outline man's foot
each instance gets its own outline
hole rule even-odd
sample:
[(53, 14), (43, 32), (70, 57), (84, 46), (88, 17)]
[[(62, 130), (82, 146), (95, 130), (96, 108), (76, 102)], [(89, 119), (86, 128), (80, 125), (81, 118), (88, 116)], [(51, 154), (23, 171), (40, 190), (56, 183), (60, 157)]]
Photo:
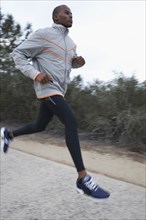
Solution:
[(9, 130), (7, 128), (3, 127), (2, 129), (1, 127), (1, 148), (2, 152), (7, 153), (9, 146), (10, 142), (12, 139), (9, 134)]
[(91, 176), (87, 175), (82, 179), (79, 179), (78, 177), (76, 184), (77, 188), (76, 188), (78, 193), (79, 192), (81, 194), (85, 194), (95, 199), (107, 199), (110, 195), (110, 193), (99, 187), (93, 180)]

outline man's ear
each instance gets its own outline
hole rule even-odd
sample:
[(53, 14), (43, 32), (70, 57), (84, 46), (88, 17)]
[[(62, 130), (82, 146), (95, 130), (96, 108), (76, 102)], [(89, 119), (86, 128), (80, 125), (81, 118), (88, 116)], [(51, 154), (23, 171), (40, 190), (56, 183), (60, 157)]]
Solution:
[(56, 23), (58, 20), (58, 16), (59, 15), (55, 14), (53, 19)]

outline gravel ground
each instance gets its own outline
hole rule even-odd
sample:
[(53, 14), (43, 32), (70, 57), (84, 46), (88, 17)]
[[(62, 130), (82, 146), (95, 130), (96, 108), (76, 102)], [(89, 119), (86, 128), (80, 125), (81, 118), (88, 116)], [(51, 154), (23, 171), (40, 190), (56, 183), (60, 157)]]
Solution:
[(70, 220), (68, 219), (77, 220), (91, 220), (95, 219), (100, 220), (146, 220), (145, 206), (146, 204), (145, 195), (145, 188), (117, 180), (90, 172), (94, 179), (98, 181), (100, 185), (110, 191), (111, 195), (109, 199), (105, 201), (95, 202), (88, 197), (77, 194), (75, 190), (76, 172), (74, 168), (69, 166), (51, 161), (32, 155), (12, 149), (11, 149), (7, 155), (1, 154), (1, 220)]

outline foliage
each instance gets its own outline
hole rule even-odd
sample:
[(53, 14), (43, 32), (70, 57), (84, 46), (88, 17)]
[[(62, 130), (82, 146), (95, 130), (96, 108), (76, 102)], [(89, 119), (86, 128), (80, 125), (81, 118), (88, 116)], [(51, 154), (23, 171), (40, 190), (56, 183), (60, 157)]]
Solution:
[[(81, 83), (81, 78), (75, 78), (69, 86), (67, 97), (68, 100), (74, 109), (78, 118), (80, 130), (81, 129), (85, 131), (94, 133), (94, 137), (103, 141), (121, 142), (127, 144), (127, 143), (134, 144), (138, 145), (143, 143), (145, 139), (146, 123), (146, 116), (145, 112), (146, 108), (145, 101), (145, 82), (140, 83), (133, 77), (128, 78), (121, 74), (119, 77), (110, 82), (101, 82), (96, 80), (95, 82), (85, 87)], [(78, 79), (80, 86), (76, 82)]]
[[(4, 119), (11, 120), (9, 119), (22, 120), (31, 119), (33, 115), (36, 110), (36, 101), (34, 97), (35, 96), (31, 80), (23, 76), (19, 71), (15, 69), (14, 63), (11, 57), (11, 53), (15, 47), (25, 39), (31, 31), (31, 25), (29, 24), (25, 27), (24, 32), (20, 25), (15, 23), (14, 18), (10, 15), (2, 15), (1, 13), (0, 18), (1, 41), (0, 48), (0, 61), (1, 59), (0, 67), (1, 70), (0, 75), (0, 97), (1, 109), (0, 120), (6, 120)], [(31, 105), (30, 107), (30, 103), (32, 103)]]
[[(130, 144), (138, 150), (140, 146), (144, 146), (146, 139), (146, 111), (145, 99), (146, 95), (145, 90), (146, 82), (140, 83), (138, 81), (135, 77), (126, 77), (121, 72), (115, 79), (109, 82), (104, 82), (97, 80), (85, 86), (80, 75), (76, 77), (69, 83), (66, 98), (68, 102), (72, 107), (77, 117), (78, 125), (80, 130), (87, 134), (91, 134), (97, 140), (115, 143), (120, 143), (124, 145)], [(1, 23), (0, 28), (2, 32), (0, 50), (0, 56), (1, 62), (0, 67), (1, 71), (0, 76), (0, 90), (1, 94), (0, 99), (1, 112), (0, 117), (0, 121), (8, 120), (21, 123), (35, 119), (38, 109), (38, 102), (35, 96), (33, 86), (33, 82), (15, 69), (14, 63), (10, 55), (13, 49), (27, 37), (31, 31), (31, 26), (29, 23), (23, 31), (20, 25), (16, 23), (11, 15), (0, 15)], [(55, 130), (56, 127), (60, 128), (60, 124), (55, 121)]]

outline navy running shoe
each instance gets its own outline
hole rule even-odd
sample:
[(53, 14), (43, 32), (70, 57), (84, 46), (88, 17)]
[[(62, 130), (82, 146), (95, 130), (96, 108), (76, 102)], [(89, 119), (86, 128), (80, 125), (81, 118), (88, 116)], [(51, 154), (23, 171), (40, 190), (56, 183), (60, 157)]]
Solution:
[(82, 179), (80, 179), (78, 178), (76, 182), (76, 186), (77, 192), (79, 192), (81, 194), (85, 194), (95, 199), (107, 199), (110, 195), (110, 193), (99, 187), (93, 180), (91, 176), (87, 175)]
[(9, 131), (7, 128), (3, 127), (2, 129), (1, 127), (1, 148), (2, 152), (7, 153), (9, 146), (10, 142), (12, 138), (10, 138)]

